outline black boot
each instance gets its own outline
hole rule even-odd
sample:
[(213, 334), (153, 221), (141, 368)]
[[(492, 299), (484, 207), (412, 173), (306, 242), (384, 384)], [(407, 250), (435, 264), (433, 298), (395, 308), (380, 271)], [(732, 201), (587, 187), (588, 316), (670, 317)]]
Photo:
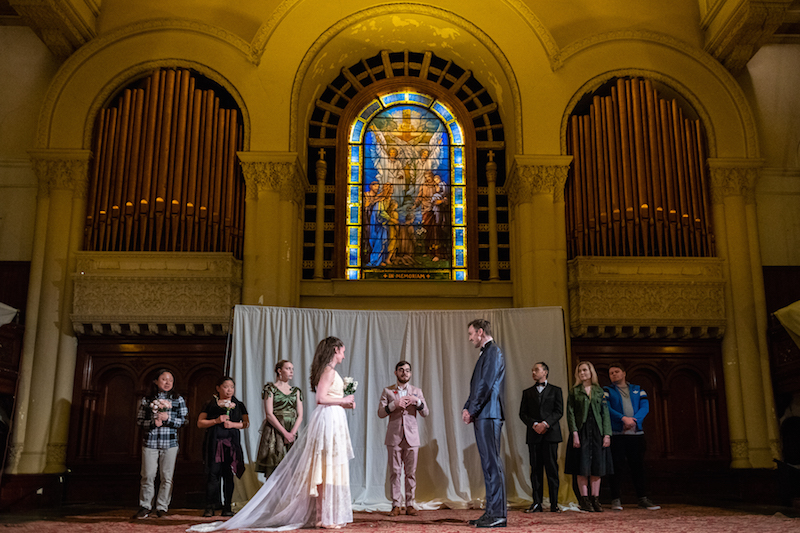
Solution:
[(204, 517), (213, 517), (214, 515), (214, 511), (213, 507), (209, 506), (207, 506), (204, 511), (203, 516)]
[(594, 509), (590, 501), (588, 496), (579, 495), (578, 498), (579, 507), (581, 511), (590, 512), (594, 512)]
[(596, 512), (603, 512), (603, 510), (599, 500), (599, 496), (592, 496), (590, 497), (591, 503), (591, 505), (595, 513)]

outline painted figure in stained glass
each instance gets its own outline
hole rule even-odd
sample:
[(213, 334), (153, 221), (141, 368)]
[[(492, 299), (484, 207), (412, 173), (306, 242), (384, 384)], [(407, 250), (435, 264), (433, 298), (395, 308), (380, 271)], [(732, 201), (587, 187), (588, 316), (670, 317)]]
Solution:
[(369, 125), (365, 137), (364, 186), (363, 199), (364, 211), (364, 244), (362, 256), (365, 265), (375, 267), (417, 267), (450, 268), (450, 233), (448, 184), (450, 173), (448, 138), (444, 126), (437, 116), (428, 110), (417, 106), (404, 105), (387, 109), (378, 114)]

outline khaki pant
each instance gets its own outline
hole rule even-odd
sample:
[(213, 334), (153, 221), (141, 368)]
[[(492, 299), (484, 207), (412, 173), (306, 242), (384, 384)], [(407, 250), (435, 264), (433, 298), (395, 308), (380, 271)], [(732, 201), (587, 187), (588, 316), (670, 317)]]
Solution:
[(157, 510), (167, 511), (171, 500), (174, 470), (178, 452), (178, 447), (163, 449), (158, 449), (142, 447), (141, 483), (139, 501), (140, 507), (152, 510), (155, 496), (155, 488), (154, 483), (156, 474), (160, 469), (160, 484), (158, 492), (158, 499), (155, 506)]

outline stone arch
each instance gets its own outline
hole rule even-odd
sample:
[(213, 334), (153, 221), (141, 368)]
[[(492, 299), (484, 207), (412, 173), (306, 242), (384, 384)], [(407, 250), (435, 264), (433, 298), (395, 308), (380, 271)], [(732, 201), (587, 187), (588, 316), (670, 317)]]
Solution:
[(290, 152), (304, 149), (305, 133), (298, 125), (307, 123), (307, 116), (300, 118), (301, 102), (301, 93), (306, 86), (312, 83), (310, 73), (313, 63), (325, 47), (336, 40), (347, 29), (355, 24), (388, 14), (404, 13), (422, 15), (445, 21), (467, 31), (471, 37), (478, 41), (497, 63), (512, 94), (512, 104), (507, 115), (514, 120), (513, 137), (515, 147), (506, 147), (513, 152), (518, 151), (517, 145), (521, 147), (522, 129), (521, 99), (519, 86), (512, 65), (498, 45), (490, 37), (473, 23), (451, 12), (433, 6), (403, 3), (380, 6), (365, 9), (348, 16), (338, 21), (320, 35), (310, 47), (301, 61), (296, 73), (291, 92), (289, 146)]
[[(707, 132), (709, 144), (709, 157), (725, 157), (736, 151), (738, 157), (759, 158), (759, 150), (754, 119), (743, 92), (731, 75), (713, 58), (704, 51), (672, 37), (655, 32), (626, 31), (595, 35), (565, 47), (560, 56), (565, 69), (578, 60), (585, 60), (602, 47), (622, 45), (627, 42), (637, 42), (639, 49), (648, 49), (666, 60), (663, 67), (654, 68), (655, 60), (651, 58), (647, 65), (633, 59), (627, 67), (612, 68), (592, 76), (577, 89), (565, 107), (560, 126), (560, 146), (565, 154), (566, 125), (569, 116), (577, 103), (584, 94), (595, 89), (613, 77), (628, 76), (643, 76), (659, 81), (671, 87), (685, 98), (700, 116)], [(692, 76), (687, 66), (674, 64), (688, 62), (690, 67), (707, 77)], [(735, 122), (736, 127), (731, 128), (731, 121)]]
[(568, 122), (578, 102), (587, 94), (591, 93), (613, 78), (624, 77), (643, 77), (663, 83), (679, 93), (689, 102), (693, 109), (700, 117), (705, 130), (709, 147), (709, 157), (716, 157), (716, 135), (713, 122), (707, 109), (694, 93), (684, 84), (675, 78), (650, 69), (620, 69), (606, 72), (586, 81), (572, 96), (562, 116), (560, 128), (560, 145), (562, 155), (567, 153), (566, 139)]
[[(185, 53), (177, 52), (173, 58), (147, 59), (141, 50), (148, 48), (134, 41), (138, 39), (148, 39), (162, 32), (182, 31), (192, 39), (210, 39), (227, 51), (232, 51), (244, 60), (249, 56), (249, 45), (238, 37), (228, 32), (203, 23), (168, 19), (158, 19), (128, 26), (92, 41), (77, 51), (64, 63), (54, 78), (45, 97), (41, 111), (37, 134), (37, 147), (42, 148), (63, 148), (66, 142), (72, 143), (71, 148), (77, 145), (84, 149), (89, 149), (94, 121), (99, 110), (116, 91), (126, 84), (149, 71), (161, 67), (180, 67), (192, 69), (214, 81), (227, 90), (237, 103), (242, 113), (245, 126), (245, 148), (249, 147), (251, 131), (251, 119), (245, 97), (238, 89), (231, 75), (212, 65), (216, 61), (222, 61), (222, 57), (215, 57), (215, 61), (207, 61), (193, 58), (199, 54), (190, 51), (188, 45)], [(66, 105), (66, 101), (75, 96), (68, 93), (74, 87), (81, 87), (82, 91), (92, 87), (97, 89), (75, 105)], [(54, 139), (53, 132), (61, 126), (60, 121), (72, 125), (62, 138)], [(114, 53), (116, 70), (106, 68), (104, 54)], [(75, 123), (81, 120), (80, 127)]]

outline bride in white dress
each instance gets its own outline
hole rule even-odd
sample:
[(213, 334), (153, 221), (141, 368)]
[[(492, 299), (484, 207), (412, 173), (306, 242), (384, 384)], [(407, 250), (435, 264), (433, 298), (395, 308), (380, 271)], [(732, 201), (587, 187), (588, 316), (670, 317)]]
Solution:
[(313, 526), (338, 529), (353, 521), (349, 480), (349, 460), (354, 458), (344, 409), (355, 409), (355, 401), (352, 395), (345, 397), (343, 380), (335, 369), (345, 358), (345, 346), (337, 337), (328, 337), (318, 343), (311, 369), (311, 389), (316, 392), (317, 407), (313, 412), (306, 431), (297, 441), (259, 491), (235, 516), (225, 522), (198, 524), (188, 530), (202, 532), (234, 529), (280, 531)]

